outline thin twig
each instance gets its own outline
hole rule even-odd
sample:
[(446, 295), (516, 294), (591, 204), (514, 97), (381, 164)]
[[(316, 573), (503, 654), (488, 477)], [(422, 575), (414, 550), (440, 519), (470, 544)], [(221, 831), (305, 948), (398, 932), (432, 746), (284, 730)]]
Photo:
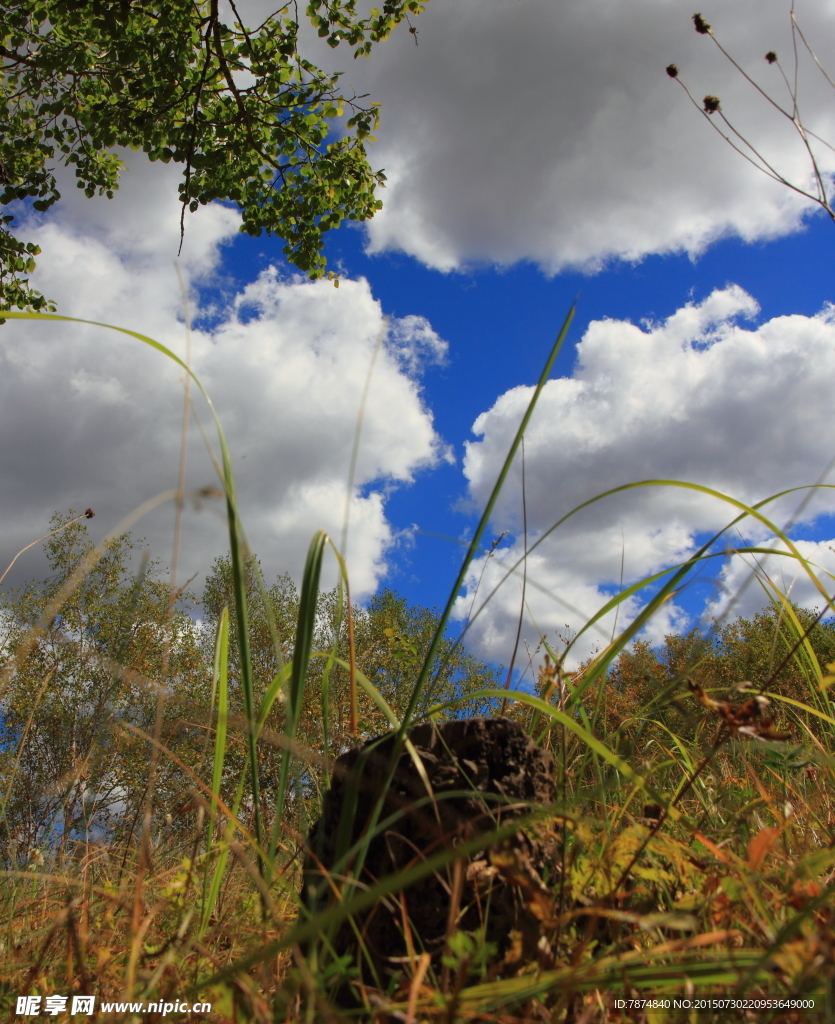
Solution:
[[(524, 435), (521, 439), (521, 474), (522, 496), (523, 526), (523, 570), (522, 593), (515, 641), (504, 689), (509, 691), (516, 657), (519, 645), (525, 605), (527, 578), (527, 539), (528, 541), (526, 498), (525, 467), (525, 442)], [(502, 702), (501, 715), (505, 714), (507, 701), (506, 697)]]
[(84, 513), (64, 523), (56, 529), (32, 542), (20, 550), (14, 557), (0, 577), (0, 585), (16, 561), (23, 553), (35, 545), (44, 541), (84, 518), (91, 519), (95, 514), (89, 507)]

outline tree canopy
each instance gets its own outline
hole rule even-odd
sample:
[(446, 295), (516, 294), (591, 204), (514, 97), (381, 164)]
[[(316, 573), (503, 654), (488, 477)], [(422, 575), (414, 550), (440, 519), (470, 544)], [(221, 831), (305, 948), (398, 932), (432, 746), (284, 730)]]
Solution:
[[(0, 838), (10, 860), (25, 863), (29, 851), (57, 845), (63, 851), (78, 840), (107, 838), (135, 817), (147, 785), (150, 745), (138, 731), (153, 735), (158, 714), (162, 714), (160, 735), (163, 742), (177, 741), (181, 749), (194, 742), (194, 728), (183, 725), (183, 707), (194, 706), (206, 671), (193, 622), (184, 609), (170, 603), (169, 587), (155, 564), (145, 561), (137, 574), (130, 570), (130, 556), (134, 543), (128, 535), (113, 540), (88, 572), (61, 601), (60, 595), (93, 548), (84, 523), (72, 523), (45, 544), (50, 575), (2, 596), (0, 611)], [(167, 804), (183, 791), (183, 780), (172, 763), (161, 758), (156, 780), (157, 795)], [(74, 516), (53, 516), (52, 527), (60, 527)]]
[[(223, 21), (218, 0), (15, 0), (0, 7), (0, 205), (24, 199), (43, 212), (59, 200), (54, 163), (74, 166), (78, 186), (88, 195), (113, 196), (123, 164), (115, 149), (122, 146), (144, 151), (152, 161), (181, 163), (182, 231), (186, 213), (215, 200), (232, 201), (242, 213), (241, 231), (257, 236), (264, 232), (284, 239), (287, 259), (315, 278), (324, 274), (323, 234), (346, 219), (366, 220), (382, 205), (374, 190), (386, 180), (382, 170), (371, 170), (364, 145), (378, 123), (379, 104), (342, 92), (338, 75), (320, 69), (300, 53), (298, 7), (287, 3), (256, 28), (245, 27), (232, 0), (233, 24)], [(364, 17), (357, 15), (355, 0), (309, 0), (306, 12), (318, 34), (334, 47), (345, 41), (357, 56), (368, 54), (402, 20), (423, 11), (424, 0), (390, 0)], [(28, 285), (40, 248), (12, 234), (13, 215), (0, 217), (0, 308), (47, 308), (49, 301)]]

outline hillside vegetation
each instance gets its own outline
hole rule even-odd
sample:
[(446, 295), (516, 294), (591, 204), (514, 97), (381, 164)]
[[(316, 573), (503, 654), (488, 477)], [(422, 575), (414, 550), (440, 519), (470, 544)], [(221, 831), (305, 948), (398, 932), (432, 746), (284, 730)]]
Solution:
[[(825, 1021), (831, 1016), (835, 968), (833, 935), (835, 747), (835, 627), (822, 579), (763, 511), (694, 484), (654, 480), (621, 487), (683, 487), (728, 503), (732, 526), (749, 517), (771, 530), (785, 547), (725, 546), (722, 530), (682, 564), (616, 593), (588, 626), (642, 590), (646, 601), (624, 630), (576, 671), (565, 670), (576, 636), (558, 651), (543, 640), (534, 693), (504, 689), (494, 669), (477, 661), (446, 633), (448, 619), (571, 320), (570, 313), (547, 362), (441, 613), (413, 607), (388, 590), (361, 609), (350, 604), (346, 564), (325, 533), (313, 535), (299, 592), (286, 576), (268, 586), (244, 542), (226, 442), (217, 424), (231, 554), (213, 565), (200, 607), (188, 593), (171, 593), (162, 572), (124, 535), (92, 548), (80, 516), (57, 517), (46, 543), (49, 578), (5, 594), (0, 682), (0, 828), (2, 832), (0, 1002), (9, 1013), (38, 1014), (75, 995), (92, 996), (100, 1020), (196, 1019), (263, 1021), (552, 1021)], [(420, 810), (428, 823), (444, 821), (442, 800), (470, 800), (479, 785), (479, 766), (459, 758), (448, 777), (470, 780), (462, 791), (445, 790), (431, 765), (435, 790), (409, 736), (412, 725), (463, 716), (507, 715), (546, 751), (551, 805), (492, 797), (496, 811), (476, 828), (455, 828), (383, 877), (368, 876), (371, 850), (385, 851), (403, 818)], [(796, 608), (759, 573), (771, 601), (761, 615), (666, 639), (657, 651), (639, 638), (650, 618), (706, 559), (762, 554), (789, 559), (822, 593), (820, 612)], [(340, 754), (390, 729), (383, 780), (403, 771), (426, 779), (425, 795), (386, 806), (384, 786), (360, 835), (353, 839), (358, 791), (349, 774), (327, 869), (308, 839)], [(442, 948), (429, 951), (409, 911), (409, 890), (431, 876), (447, 919)], [(364, 928), (382, 905), (407, 952), (378, 972), (365, 947)], [(324, 594), (319, 584), (325, 550), (331, 547), (342, 570), (340, 587)], [(503, 932), (490, 922), (500, 896), (511, 922)], [(325, 886), (310, 893), (303, 884), (304, 862)], [(179, 361), (155, 341), (132, 335)]]
[[(214, 1003), (213, 1019), (338, 1019), (325, 1007), (338, 979), (355, 978), (365, 1003), (359, 1019), (412, 1010), (412, 1020), (517, 1019), (691, 1019), (673, 1011), (615, 1011), (617, 993), (666, 998), (688, 992), (792, 997), (812, 993), (821, 1006), (833, 971), (830, 906), (833, 841), (832, 736), (827, 667), (835, 660), (835, 623), (788, 604), (702, 632), (668, 636), (659, 650), (637, 639), (589, 686), (595, 662), (568, 674), (546, 655), (538, 673), (538, 701), (510, 701), (505, 710), (552, 752), (560, 798), (525, 827), (559, 842), (558, 868), (540, 892), (519, 879), (518, 899), (535, 901), (550, 930), (550, 963), (520, 962), (481, 974), (491, 954), (476, 932), (451, 934), (445, 979), (422, 974), (418, 935), (413, 964), (404, 964), (399, 989), (374, 994), (360, 964), (328, 963), (326, 947), (317, 952), (318, 973), (312, 976), (295, 943), (285, 943), (299, 917), (301, 847), (319, 809), (334, 758), (360, 740), (386, 732), (389, 724), (371, 689), (358, 688), (352, 733), (348, 618), (338, 590), (318, 596), (313, 648), (328, 656), (310, 659), (292, 744), (288, 744), (287, 668), (293, 657), (300, 596), (288, 576), (261, 590), (256, 562), (246, 569), (253, 687), (261, 712), (258, 750), (262, 828), (278, 837), (268, 872), (259, 863), (252, 798), (244, 793), (248, 748), (238, 646), (227, 626), (234, 590), (230, 560), (215, 562), (200, 606), (186, 593), (172, 603), (160, 567), (140, 558), (138, 571), (129, 572), (130, 536), (115, 539), (46, 624), (43, 617), (92, 549), (84, 523), (73, 522), (47, 542), (50, 576), (8, 594), (3, 605), (4, 688), (0, 747), (4, 999), (11, 1012), (18, 994), (95, 992), (100, 999), (177, 1000), (188, 991)], [(406, 709), (416, 671), (428, 652), (439, 615), (385, 591), (351, 614), (355, 665), (397, 717)], [(499, 714), (498, 675), (448, 638), (433, 656), (435, 671), (415, 718)], [(274, 814), (287, 749), (291, 752), (282, 818)], [(217, 637), (229, 635), (225, 674), (216, 659)], [(712, 1019), (743, 1019), (716, 1010)], [(792, 1019), (785, 1008), (770, 1019)]]

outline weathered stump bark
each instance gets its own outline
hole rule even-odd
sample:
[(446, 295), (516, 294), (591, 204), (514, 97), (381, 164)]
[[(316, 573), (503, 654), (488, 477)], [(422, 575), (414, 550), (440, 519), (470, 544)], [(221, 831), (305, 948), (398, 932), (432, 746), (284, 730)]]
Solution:
[[(396, 737), (389, 733), (341, 756), (335, 764), (331, 787), (325, 798), (322, 817), (312, 830), (305, 869), (306, 905), (321, 911), (333, 897), (326, 875), (333, 871), (337, 879), (355, 871), (352, 861), (337, 865), (338, 852), (356, 844), (367, 828), (375, 805), (385, 789), (380, 821), (399, 813), (398, 819), (372, 840), (358, 878), (367, 886), (465, 840), (484, 835), (556, 799), (552, 757), (532, 740), (517, 722), (501, 718), (457, 720), (419, 725), (408, 732), (428, 778), (432, 799), (410, 753), (403, 748), (386, 789)], [(361, 955), (356, 931), (347, 923), (338, 929), (334, 942), (336, 953), (356, 955), (364, 984), (385, 987), (402, 971), (410, 950), (429, 953), (438, 977), (447, 941), (452, 931), (479, 933), (494, 947), (486, 968), (493, 976), (515, 972), (523, 961), (550, 962), (549, 936), (554, 928), (554, 901), (544, 879), (555, 877), (559, 838), (551, 825), (521, 829), (501, 841), (421, 879), (405, 891), (388, 896), (354, 918), (365, 950)]]

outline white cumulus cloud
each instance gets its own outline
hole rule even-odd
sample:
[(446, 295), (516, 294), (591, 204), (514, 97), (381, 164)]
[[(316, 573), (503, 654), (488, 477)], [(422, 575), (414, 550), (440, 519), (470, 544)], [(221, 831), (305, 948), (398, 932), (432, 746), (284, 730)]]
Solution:
[[(324, 528), (340, 543), (356, 427), (372, 361), (350, 504), (349, 560), (355, 594), (372, 592), (386, 569), (386, 552), (395, 539), (385, 511), (386, 494), (444, 455), (417, 380), (423, 364), (443, 357), (446, 345), (420, 316), (388, 321), (366, 280), (342, 280), (340, 287), (265, 270), (226, 306), (218, 306), (201, 320), (200, 285), (231, 286), (222, 273), (223, 247), (238, 231), (238, 214), (214, 204), (188, 219), (182, 262), (197, 326), (191, 337), (191, 362), (218, 409), (232, 452), (242, 516), (252, 546), (269, 574), (288, 570), (298, 577), (314, 530)], [(111, 528), (144, 501), (177, 485), (183, 402), (182, 373), (176, 365), (135, 339), (87, 325), (8, 321), (0, 340), (0, 430), (4, 439), (0, 468), (4, 566), (18, 549), (44, 531), (51, 511), (92, 507), (98, 515), (90, 526), (96, 536)], [(115, 200), (87, 200), (72, 194), (47, 216), (28, 220), (23, 232), (43, 246), (34, 283), (59, 305), (61, 314), (109, 323), (144, 333), (185, 356), (183, 297), (173, 263), (180, 240), (175, 170), (133, 158)], [(205, 502), (199, 512), (187, 509), (178, 579), (202, 573), (228, 545), (222, 517)], [(174, 510), (170, 502), (135, 526), (165, 564), (171, 559)], [(193, 424), (187, 486), (196, 491), (217, 479)], [(37, 574), (35, 552), (18, 562), (16, 578)], [(214, 433), (206, 406), (197, 399), (196, 408), (209, 433)]]
[[(769, 238), (796, 229), (809, 204), (755, 170), (714, 132), (664, 69), (674, 61), (699, 102), (705, 94), (718, 95), (729, 119), (782, 174), (801, 185), (811, 184), (811, 169), (798, 134), (721, 55), (709, 37), (694, 32), (690, 7), (674, 0), (457, 0), (453, 4), (434, 0), (416, 23), (418, 46), (403, 25), (366, 60), (351, 61), (349, 50), (313, 49), (323, 67), (342, 62), (344, 84), (382, 103), (382, 124), (370, 160), (389, 175), (383, 210), (367, 227), (371, 251), (401, 250), (443, 271), (478, 262), (506, 264), (529, 259), (552, 273), (566, 267), (595, 268), (611, 258), (638, 259), (649, 253), (699, 252), (718, 237)], [(706, 0), (701, 10), (740, 65), (780, 100), (788, 100), (778, 68), (764, 62), (765, 51), (776, 49), (790, 76), (793, 71), (788, 3)], [(806, 125), (831, 143), (835, 137), (835, 108), (831, 88), (804, 53), (800, 77), (800, 110)], [(831, 74), (835, 65), (835, 9), (828, 0), (799, 0), (795, 7), (802, 28)], [(817, 145), (823, 169), (835, 169), (831, 151)], [(250, 0), (253, 24), (264, 6)]]
[(781, 540), (771, 540), (764, 546), (774, 551), (774, 555), (761, 553), (740, 555), (728, 560), (720, 575), (719, 581), (721, 589), (707, 607), (707, 617), (751, 616), (762, 608), (777, 591), (802, 607), (830, 613), (827, 598), (835, 594), (835, 541), (812, 541), (800, 539), (793, 542), (796, 550), (807, 564), (803, 565)]
[[(815, 483), (831, 460), (831, 383), (835, 369), (835, 311), (830, 305), (814, 317), (784, 316), (756, 325), (757, 303), (733, 284), (683, 308), (661, 323), (639, 325), (617, 320), (592, 321), (580, 343), (573, 375), (546, 383), (525, 439), (525, 491), (529, 547), (537, 544), (527, 563), (528, 581), (525, 638), (535, 645), (539, 632), (552, 635), (576, 628), (605, 602), (622, 579), (628, 584), (690, 556), (700, 539), (722, 529), (739, 511), (719, 498), (682, 487), (661, 484), (622, 491), (575, 514), (548, 536), (551, 526), (581, 504), (608, 490), (644, 480), (676, 480), (702, 485), (750, 505), (786, 489)], [(464, 465), (471, 498), (480, 506), (485, 502), (534, 389), (519, 386), (500, 396), (475, 422)], [(466, 595), (458, 601), (459, 617), (466, 617), (479, 575), (484, 570), (476, 608), (522, 554), (521, 460), (518, 456), (494, 517), (494, 529), (513, 531), (514, 543), (473, 567)], [(521, 579), (518, 573), (503, 585), (471, 627), (471, 635), (482, 653), (507, 662), (520, 608)], [(796, 512), (804, 492), (775, 501), (761, 511), (780, 527)], [(835, 492), (819, 489), (803, 509), (799, 522), (835, 511)], [(749, 518), (740, 527), (741, 537), (760, 541), (769, 535), (768, 527)], [(681, 610), (671, 606), (655, 633), (683, 621)], [(589, 639), (602, 644), (615, 623), (610, 614)], [(637, 612), (634, 598), (619, 613), (622, 626)]]

